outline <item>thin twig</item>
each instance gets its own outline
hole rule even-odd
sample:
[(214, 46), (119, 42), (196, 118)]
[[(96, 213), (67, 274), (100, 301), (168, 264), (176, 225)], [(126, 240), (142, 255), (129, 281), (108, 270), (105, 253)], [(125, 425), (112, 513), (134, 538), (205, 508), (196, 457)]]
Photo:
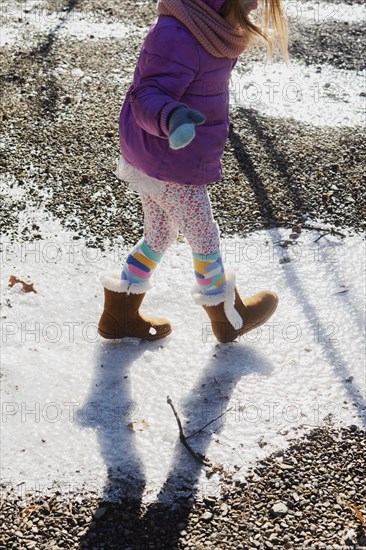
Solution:
[(315, 238), (314, 243), (318, 242), (320, 239), (327, 235), (332, 234), (330, 233), (332, 232), (328, 231), (322, 234), (316, 239)]
[(180, 440), (186, 448), (188, 451), (196, 460), (205, 465), (210, 465), (210, 462), (205, 459), (201, 458), (190, 446), (188, 443), (183, 431), (181, 421), (169, 396), (167, 396), (167, 401), (169, 405), (170, 405), (172, 409), (178, 424), (179, 432), (180, 436)]
[(331, 228), (331, 234), (337, 235), (342, 237), (340, 238), (346, 238), (346, 235), (338, 231), (333, 228)]
[(345, 238), (347, 236), (346, 235), (335, 229), (333, 227), (329, 229), (327, 228), (319, 228), (306, 225), (303, 226), (304, 230), (305, 229), (315, 230), (324, 233), (318, 237), (314, 242), (318, 241), (323, 237), (329, 234), (333, 235), (337, 235), (341, 237), (341, 238)]
[(170, 405), (172, 409), (178, 424), (178, 425), (180, 436), (184, 436), (184, 435), (180, 419), (177, 412), (176, 411), (171, 399), (168, 395), (167, 397), (167, 401), (169, 405)]
[(202, 427), (188, 436), (186, 436), (186, 439), (190, 438), (194, 436), (203, 430), (212, 423), (231, 410), (232, 410), (233, 407), (231, 407), (225, 411), (210, 421)]

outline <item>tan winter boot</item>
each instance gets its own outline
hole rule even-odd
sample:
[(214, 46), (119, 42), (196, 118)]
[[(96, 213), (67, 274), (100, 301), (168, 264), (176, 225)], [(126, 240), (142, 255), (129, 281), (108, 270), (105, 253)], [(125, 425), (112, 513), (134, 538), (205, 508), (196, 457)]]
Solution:
[(259, 326), (266, 322), (272, 315), (277, 308), (278, 298), (274, 292), (270, 291), (263, 291), (248, 298), (242, 300), (235, 286), (235, 274), (229, 270), (225, 270), (226, 276), (226, 288), (224, 293), (217, 295), (206, 296), (200, 293), (199, 285), (195, 284), (192, 290), (192, 294), (195, 302), (203, 307), (210, 318), (213, 332), (217, 339), (222, 343), (232, 342), (238, 337)]
[(98, 331), (101, 336), (107, 339), (120, 339), (126, 337), (134, 337), (146, 340), (156, 340), (165, 337), (171, 333), (172, 329), (169, 321), (163, 318), (147, 317), (140, 313), (139, 309), (144, 298), (147, 289), (151, 288), (151, 283), (133, 284), (128, 287), (128, 282), (120, 279), (120, 273), (108, 273), (101, 275), (100, 280), (104, 287), (104, 310), (98, 324)]

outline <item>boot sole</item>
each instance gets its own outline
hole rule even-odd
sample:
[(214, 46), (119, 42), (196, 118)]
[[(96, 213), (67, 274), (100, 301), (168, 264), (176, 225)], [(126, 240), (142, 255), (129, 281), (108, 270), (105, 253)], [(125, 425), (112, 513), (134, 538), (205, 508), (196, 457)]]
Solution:
[(127, 337), (138, 338), (143, 341), (151, 341), (160, 339), (164, 338), (170, 334), (172, 333), (172, 329), (163, 333), (153, 335), (149, 335), (146, 337), (142, 337), (130, 335), (116, 336), (104, 332), (99, 329), (98, 330), (98, 334), (104, 338), (106, 339), (110, 339), (119, 340)]

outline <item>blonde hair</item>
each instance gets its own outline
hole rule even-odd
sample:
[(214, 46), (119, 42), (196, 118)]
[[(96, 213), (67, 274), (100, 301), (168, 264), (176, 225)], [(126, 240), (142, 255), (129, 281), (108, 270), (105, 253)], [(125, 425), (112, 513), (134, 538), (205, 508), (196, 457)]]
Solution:
[(232, 13), (236, 22), (243, 30), (248, 41), (247, 50), (251, 51), (260, 38), (265, 42), (267, 50), (267, 60), (271, 60), (273, 56), (275, 45), (278, 43), (280, 51), (285, 62), (288, 63), (289, 59), (288, 54), (288, 29), (287, 20), (283, 11), (283, 0), (258, 0), (260, 11), (258, 25), (242, 12), (239, 0), (225, 0), (220, 12), (221, 17), (225, 17)]

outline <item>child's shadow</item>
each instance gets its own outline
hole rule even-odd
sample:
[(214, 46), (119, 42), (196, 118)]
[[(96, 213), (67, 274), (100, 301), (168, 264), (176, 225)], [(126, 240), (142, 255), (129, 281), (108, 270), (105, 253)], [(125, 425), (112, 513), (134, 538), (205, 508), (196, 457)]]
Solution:
[[(97, 417), (82, 422), (85, 427), (98, 427), (98, 437), (102, 455), (108, 467), (108, 475), (103, 501), (108, 503), (110, 495), (121, 497), (120, 510), (116, 512), (116, 505), (101, 518), (93, 528), (93, 545), (100, 540), (107, 540), (113, 517), (113, 529), (121, 544), (132, 544), (134, 548), (147, 548), (147, 542), (160, 544), (164, 548), (175, 548), (179, 535), (178, 524), (187, 520), (198, 489), (197, 485), (203, 466), (189, 454), (180, 441), (177, 426), (177, 441), (169, 473), (155, 501), (141, 518), (141, 499), (144, 491), (145, 481), (143, 465), (136, 452), (134, 432), (127, 427), (129, 417), (133, 413), (135, 406), (131, 399), (129, 376), (129, 369), (148, 346), (153, 350), (158, 348), (158, 343), (137, 345), (124, 343), (112, 345), (108, 344), (100, 345), (96, 359), (96, 374), (88, 400), (98, 412)], [(180, 403), (170, 396), (181, 418), (184, 432), (188, 435), (225, 410), (236, 385), (243, 376), (254, 373), (264, 376), (270, 375), (272, 367), (268, 360), (253, 348), (241, 343), (212, 346), (213, 356), (187, 398)], [(205, 455), (212, 439), (213, 431), (217, 434), (225, 423), (220, 419), (189, 441), (195, 451)], [(154, 541), (155, 526), (165, 524), (164, 537), (158, 530), (159, 541)], [(124, 499), (132, 500), (134, 513), (125, 513)], [(166, 414), (173, 414), (168, 404)]]
[[(186, 422), (182, 422), (183, 430), (186, 436), (201, 428), (211, 420), (222, 413), (227, 412), (197, 435), (189, 439), (190, 445), (198, 452), (205, 455), (211, 441), (214, 431), (217, 435), (227, 423), (238, 422), (240, 413), (235, 403), (228, 404), (232, 394), (237, 384), (244, 376), (255, 373), (261, 376), (269, 376), (274, 369), (267, 359), (253, 347), (239, 343), (235, 343), (227, 345), (219, 345), (213, 348), (214, 353), (208, 365), (203, 369), (200, 377), (188, 396), (177, 408), (181, 418), (187, 418)], [(188, 486), (191, 493), (195, 493), (194, 486), (200, 475), (203, 466), (189, 454), (177, 437), (172, 465), (169, 475), (157, 498), (160, 503), (177, 501), (177, 488), (181, 485)], [(226, 451), (230, 454), (230, 445)]]
[[(132, 420), (137, 407), (131, 396), (130, 370), (146, 349), (145, 345), (133, 340), (126, 340), (122, 342), (99, 342), (95, 356), (94, 365), (94, 375), (88, 395), (82, 408), (75, 417), (81, 427), (96, 429), (101, 455), (107, 467), (107, 478), (104, 488), (103, 501), (123, 499), (131, 499), (140, 502), (145, 486), (145, 478), (143, 465), (136, 451), (134, 430), (127, 426)], [(157, 344), (152, 344), (153, 350)]]
[[(186, 423), (182, 422), (182, 427), (186, 436), (196, 431), (212, 419), (227, 410), (230, 397), (240, 379), (244, 376), (255, 373), (261, 376), (269, 376), (273, 370), (273, 366), (263, 355), (252, 347), (241, 343), (235, 343), (227, 345), (220, 345), (213, 349), (214, 353), (212, 359), (202, 371), (201, 376), (185, 401), (177, 407), (180, 416), (187, 419)], [(206, 486), (199, 487), (197, 483), (199, 479), (204, 466), (192, 457), (177, 438), (177, 441), (169, 474), (155, 501), (147, 511), (142, 520), (144, 527), (142, 531), (149, 532), (158, 518), (165, 517), (165, 524), (171, 527), (166, 530), (165, 548), (176, 549), (179, 536), (178, 525), (186, 523), (199, 488), (203, 495), (220, 497), (220, 489), (208, 480)], [(227, 421), (232, 422), (237, 422), (238, 408), (232, 403), (233, 410), (217, 420), (197, 435), (188, 440), (194, 451), (206, 456), (214, 432), (219, 433)], [(237, 454), (236, 465), (242, 461), (241, 457)], [(227, 454), (233, 450), (227, 445)], [(179, 503), (179, 508), (173, 505)], [(188, 417), (193, 414), (192, 418)]]

